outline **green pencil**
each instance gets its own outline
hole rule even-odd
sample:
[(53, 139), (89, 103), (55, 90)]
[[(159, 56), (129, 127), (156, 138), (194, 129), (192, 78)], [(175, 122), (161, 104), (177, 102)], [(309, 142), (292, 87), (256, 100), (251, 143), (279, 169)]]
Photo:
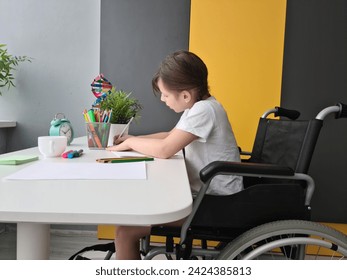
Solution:
[(106, 158), (98, 159), (95, 161), (102, 163), (116, 163), (133, 162), (148, 161), (152, 161), (155, 159), (151, 157), (124, 157), (122, 158)]
[(112, 160), (108, 163), (117, 163), (132, 162), (150, 161), (152, 161), (155, 159), (153, 158), (146, 158), (138, 159), (132, 158), (134, 159), (124, 159), (116, 160)]

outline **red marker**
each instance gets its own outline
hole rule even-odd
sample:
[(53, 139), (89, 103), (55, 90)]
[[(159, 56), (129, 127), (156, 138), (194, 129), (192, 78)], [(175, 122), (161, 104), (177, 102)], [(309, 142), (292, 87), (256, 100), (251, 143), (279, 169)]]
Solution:
[(64, 158), (68, 158), (68, 154), (74, 151), (72, 150), (71, 150), (64, 152), (61, 156)]

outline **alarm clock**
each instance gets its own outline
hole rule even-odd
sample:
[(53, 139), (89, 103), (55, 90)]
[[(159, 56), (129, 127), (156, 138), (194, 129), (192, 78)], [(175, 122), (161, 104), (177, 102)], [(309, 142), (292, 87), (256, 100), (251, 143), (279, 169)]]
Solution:
[(64, 117), (66, 116), (62, 113), (57, 113), (54, 118), (51, 122), (51, 125), (49, 131), (49, 135), (52, 136), (66, 136), (67, 138), (67, 143), (69, 146), (72, 141), (73, 141), (73, 137), (74, 135), (72, 126), (69, 120)]

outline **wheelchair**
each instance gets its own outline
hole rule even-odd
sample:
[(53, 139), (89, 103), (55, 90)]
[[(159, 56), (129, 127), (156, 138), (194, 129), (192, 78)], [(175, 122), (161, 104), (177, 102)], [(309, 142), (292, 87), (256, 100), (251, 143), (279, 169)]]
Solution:
[[(335, 114), (335, 119), (347, 117), (347, 105), (340, 103), (323, 109), (313, 120), (298, 120), (299, 112), (278, 107), (267, 111), (260, 118), (252, 151), (248, 153), (240, 153), (250, 156), (240, 163), (220, 161), (211, 162), (200, 171), (200, 179), (203, 184), (201, 189), (194, 199), (192, 211), (180, 229), (164, 226), (152, 226), (151, 235), (164, 236), (166, 240), (165, 244), (152, 246), (147, 236), (141, 240), (141, 251), (145, 259), (149, 260), (160, 254), (165, 254), (168, 259), (312, 259), (314, 254), (321, 256), (324, 247), (324, 255), (333, 258), (347, 258), (347, 236), (329, 227), (310, 221), (311, 213), (310, 202), (314, 192), (315, 186), (314, 180), (307, 174), (317, 140), (325, 118), (331, 114)], [(216, 196), (205, 194), (212, 180), (217, 176), (231, 175), (243, 175), (244, 189), (237, 193), (225, 196)], [(105, 245), (102, 250), (109, 251), (105, 259), (109, 259), (115, 250), (113, 242)], [(193, 240), (200, 240), (200, 246), (193, 245)], [(280, 119), (268, 118), (272, 114)], [(175, 238), (179, 238), (179, 242), (174, 242)], [(81, 251), (77, 253), (72, 257), (78, 256)], [(209, 245), (212, 240), (214, 244)]]

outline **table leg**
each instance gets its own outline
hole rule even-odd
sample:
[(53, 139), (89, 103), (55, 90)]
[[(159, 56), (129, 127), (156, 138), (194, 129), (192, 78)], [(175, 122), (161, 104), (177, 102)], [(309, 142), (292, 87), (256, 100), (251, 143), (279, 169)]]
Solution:
[(50, 244), (50, 224), (25, 223), (17, 223), (17, 260), (24, 260), (32, 259), (41, 260), (49, 258)]

